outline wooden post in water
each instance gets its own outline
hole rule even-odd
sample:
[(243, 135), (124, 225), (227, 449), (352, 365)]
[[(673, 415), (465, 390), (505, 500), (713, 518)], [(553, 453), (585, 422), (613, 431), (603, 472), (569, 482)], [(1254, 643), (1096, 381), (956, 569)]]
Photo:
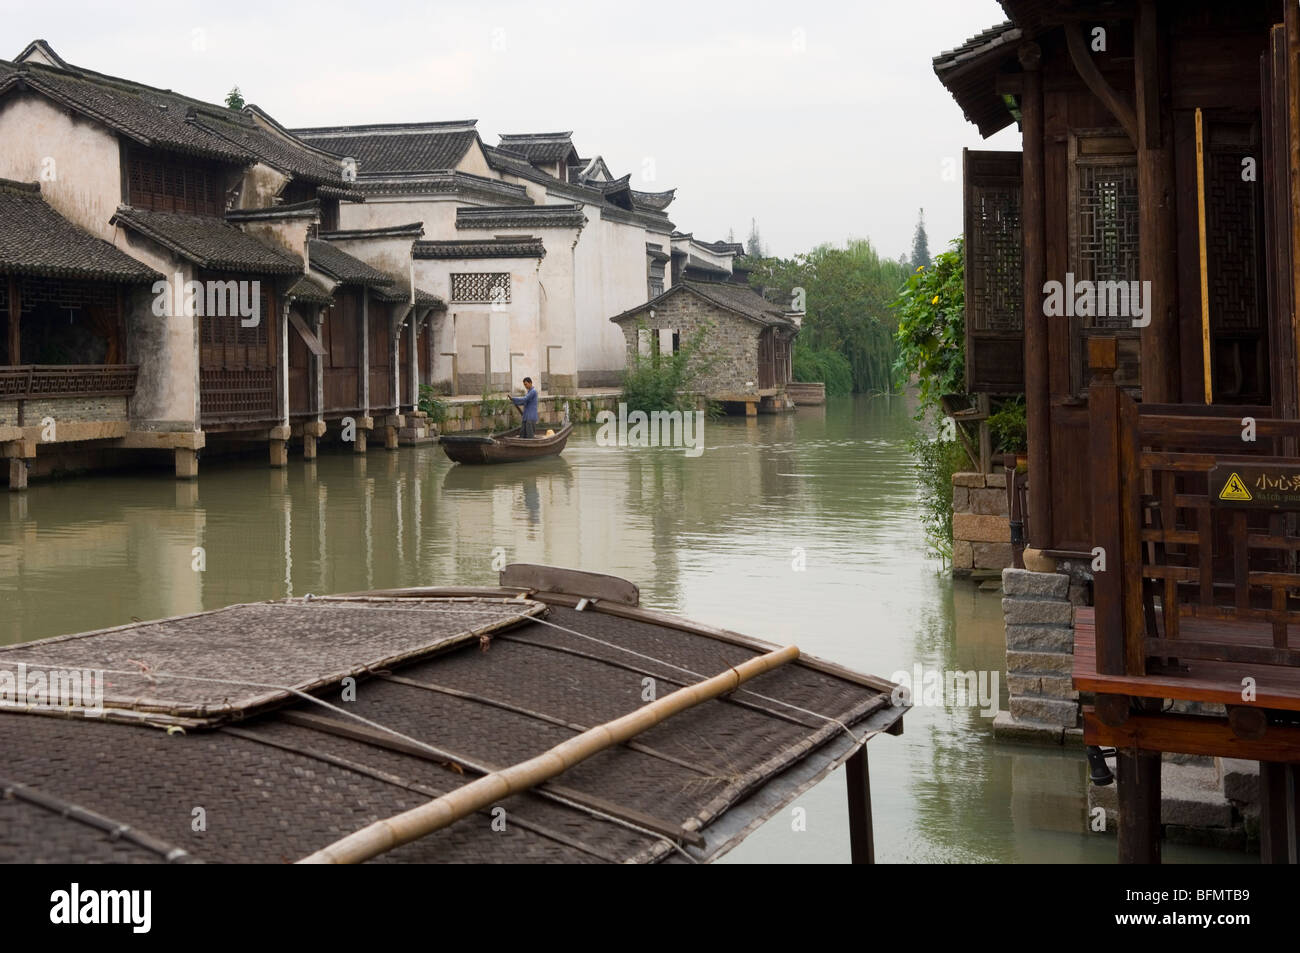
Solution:
[(851, 860), (852, 864), (874, 864), (874, 833), (871, 812), (870, 785), (867, 749), (865, 744), (849, 758), (846, 764), (850, 834)]
[(1161, 784), (1161, 754), (1135, 748), (1127, 749), (1117, 750), (1117, 792), (1119, 819), (1118, 842), (1118, 860), (1126, 864), (1157, 864), (1161, 862), (1160, 838)]
[(1021, 105), (1022, 125), (1022, 237), (1025, 374), (1029, 493), (1029, 547), (1049, 548), (1052, 541), (1049, 474), (1050, 460), (1050, 399), (1048, 369), (1048, 337), (1043, 305), (1043, 290), (1046, 273), (1046, 250), (1043, 136), (1044, 132), (1041, 51), (1037, 44), (1029, 43), (1019, 48), (1018, 57), (1024, 71)]

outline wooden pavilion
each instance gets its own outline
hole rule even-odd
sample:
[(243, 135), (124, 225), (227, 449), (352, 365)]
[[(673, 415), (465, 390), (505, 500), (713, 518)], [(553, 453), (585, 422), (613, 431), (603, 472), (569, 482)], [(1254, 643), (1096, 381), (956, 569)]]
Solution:
[(1018, 122), (1023, 151), (965, 153), (965, 219), (968, 389), (976, 393), (1026, 393), (1029, 462), (1028, 541), (1038, 558), (1093, 575), (1095, 606), (1078, 612), (1075, 687), (1096, 693), (1096, 706), (1085, 709), (1085, 741), (1119, 748), (1120, 859), (1158, 861), (1161, 751), (1255, 759), (1261, 763), (1261, 841), (1264, 860), (1296, 862), (1300, 813), (1295, 795), (1300, 748), (1300, 652), (1289, 640), (1289, 626), (1300, 619), (1297, 459), (1297, 290), (1300, 286), (1300, 6), (1271, 0), (1226, 4), (1200, 0), (1001, 0), (1008, 20), (935, 59), (936, 73), (984, 136)]

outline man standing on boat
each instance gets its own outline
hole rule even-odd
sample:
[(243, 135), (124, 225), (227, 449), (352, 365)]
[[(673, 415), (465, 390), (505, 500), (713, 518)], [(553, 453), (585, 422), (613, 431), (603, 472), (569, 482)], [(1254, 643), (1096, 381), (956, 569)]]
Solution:
[(522, 408), (522, 424), (520, 436), (524, 438), (533, 438), (538, 420), (538, 394), (530, 377), (525, 377), (522, 382), (525, 392), (524, 397), (510, 397), (511, 401), (517, 406)]

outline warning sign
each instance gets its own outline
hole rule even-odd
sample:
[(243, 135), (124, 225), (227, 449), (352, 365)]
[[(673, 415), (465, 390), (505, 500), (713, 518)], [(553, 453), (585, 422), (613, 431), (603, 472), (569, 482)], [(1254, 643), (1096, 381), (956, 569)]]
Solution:
[(1239, 460), (1225, 461), (1208, 472), (1210, 500), (1217, 506), (1240, 507), (1300, 512), (1300, 465), (1278, 462), (1249, 463)]
[(1229, 476), (1223, 488), (1218, 495), (1221, 500), (1236, 502), (1250, 502), (1253, 498), (1238, 473), (1234, 471)]

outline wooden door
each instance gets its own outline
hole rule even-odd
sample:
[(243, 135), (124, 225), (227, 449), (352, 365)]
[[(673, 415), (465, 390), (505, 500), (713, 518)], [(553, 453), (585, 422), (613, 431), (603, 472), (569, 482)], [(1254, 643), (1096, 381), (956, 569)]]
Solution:
[(370, 309), (368, 317), (369, 339), (369, 373), (370, 405), (371, 409), (394, 409), (391, 393), (391, 347), (390, 306), (377, 304)]
[(240, 315), (204, 315), (198, 318), (200, 341), (200, 397), (201, 419), (207, 424), (230, 422), (274, 420), (277, 416), (276, 375), (276, 294), (271, 282), (261, 280), (259, 321), (256, 325), (245, 327)]
[(323, 376), (325, 412), (355, 412), (362, 409), (359, 405), (359, 362), (361, 315), (361, 292), (354, 288), (339, 287), (334, 294), (334, 305), (327, 310), (323, 327), (323, 343), (326, 349), (325, 364)]
[(1024, 322), (1021, 205), (1022, 193), (1021, 152), (964, 150), (964, 219), (966, 330), (966, 366), (967, 390), (973, 393), (1011, 393), (1024, 391)]

